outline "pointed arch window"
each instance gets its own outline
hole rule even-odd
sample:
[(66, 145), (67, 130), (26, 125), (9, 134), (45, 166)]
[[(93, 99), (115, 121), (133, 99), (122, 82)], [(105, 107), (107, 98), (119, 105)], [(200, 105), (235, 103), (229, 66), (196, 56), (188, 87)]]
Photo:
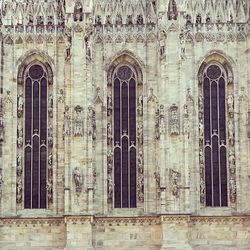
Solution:
[(227, 157), (228, 147), (227, 124), (227, 108), (226, 104), (227, 96), (226, 76), (225, 71), (220, 65), (214, 63), (206, 67), (202, 75), (202, 85), (200, 89), (199, 106), (200, 152), (200, 162), (202, 179), (201, 184), (201, 197), (204, 197), (204, 202), (206, 206), (228, 206), (228, 172), (227, 167), (228, 163)]
[[(108, 146), (111, 150), (113, 158), (113, 167), (112, 171), (108, 166), (108, 180), (114, 180), (113, 192), (107, 191), (112, 196), (108, 198), (112, 201), (114, 208), (133, 208), (137, 207), (137, 193), (138, 189), (137, 180), (137, 161), (138, 147), (142, 146), (137, 141), (137, 90), (138, 86), (137, 82), (136, 75), (131, 67), (127, 65), (119, 65), (114, 71), (112, 78), (112, 84), (109, 90), (113, 104), (112, 108), (113, 112), (111, 116), (109, 101), (108, 102), (108, 119), (112, 125), (112, 143), (108, 142)], [(109, 134), (107, 138), (110, 138)]]
[[(52, 106), (53, 105), (52, 100), (51, 88), (48, 82), (48, 74), (45, 68), (42, 64), (39, 63), (35, 64), (31, 64), (25, 71), (23, 85), (18, 88), (18, 115), (17, 163), (17, 201), (19, 204), (22, 200), (21, 190), (23, 190), (24, 204), (24, 208), (47, 208), (52, 196), (51, 190), (48, 190), (48, 186), (52, 183), (52, 173), (49, 173), (48, 169), (48, 165), (52, 165), (52, 161), (48, 161), (52, 149), (53, 141), (51, 132)], [(23, 186), (21, 188), (22, 178), (24, 182)]]

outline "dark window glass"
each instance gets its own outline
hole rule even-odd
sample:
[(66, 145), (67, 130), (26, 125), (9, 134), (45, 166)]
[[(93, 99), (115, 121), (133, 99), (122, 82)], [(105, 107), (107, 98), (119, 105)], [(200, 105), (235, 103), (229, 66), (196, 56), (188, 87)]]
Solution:
[(117, 75), (114, 75), (113, 89), (114, 99), (114, 113), (113, 117), (114, 131), (114, 181), (115, 185), (114, 190), (114, 206), (117, 208), (123, 208), (136, 207), (136, 160), (136, 119), (136, 82), (132, 71), (128, 66), (123, 66), (117, 69)]
[(25, 116), (24, 115), (25, 123), (24, 132), (25, 130), (24, 169), (24, 208), (46, 208), (46, 201), (47, 197), (46, 193), (47, 167), (47, 132), (48, 106), (47, 108), (48, 91), (47, 80), (43, 68), (39, 65), (32, 65), (29, 70), (25, 80), (24, 94), (25, 98), (24, 104)]
[(205, 157), (205, 184), (206, 202), (206, 206), (227, 206), (227, 165), (226, 148), (223, 146), (226, 145), (226, 126), (225, 103), (226, 99), (225, 94), (225, 81), (221, 69), (216, 65), (210, 65), (204, 75), (203, 84), (204, 110), (204, 123)]

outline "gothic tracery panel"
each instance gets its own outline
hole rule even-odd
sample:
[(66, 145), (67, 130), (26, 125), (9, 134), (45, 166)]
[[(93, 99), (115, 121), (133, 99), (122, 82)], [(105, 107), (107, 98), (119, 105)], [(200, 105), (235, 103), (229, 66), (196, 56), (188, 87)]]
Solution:
[[(137, 207), (137, 202), (143, 202), (143, 194), (144, 190), (143, 183), (143, 171), (137, 174), (137, 159), (138, 149), (142, 147), (143, 142), (142, 137), (142, 128), (138, 130), (137, 125), (142, 116), (141, 115), (137, 116), (138, 109), (137, 104), (138, 103), (137, 96), (141, 96), (138, 92), (138, 85), (136, 75), (132, 69), (132, 68), (126, 65), (122, 65), (117, 67), (113, 75), (112, 85), (108, 87), (107, 107), (108, 123), (107, 128), (108, 160), (108, 201), (115, 208), (133, 208)], [(110, 167), (110, 158), (111, 154), (113, 158), (113, 168)], [(140, 107), (140, 115), (142, 112), (142, 107)], [(142, 97), (140, 97), (141, 101), (140, 100), (142, 106)]]
[(48, 156), (52, 154), (53, 139), (52, 130), (53, 106), (52, 88), (49, 84), (48, 79), (48, 74), (42, 64), (31, 64), (25, 71), (23, 78), (23, 85), (18, 85), (17, 116), (18, 117), (17, 134), (17, 203), (23, 204), (24, 208), (47, 208), (50, 202), (52, 202), (52, 171), (48, 171), (47, 165), (49, 164), (51, 169), (53, 167), (52, 158)]
[(201, 84), (199, 90), (199, 144), (200, 148), (199, 151), (200, 173), (201, 177), (200, 186), (201, 203), (207, 206), (219, 207), (224, 206), (228, 206), (229, 200), (228, 202), (229, 197), (231, 204), (235, 202), (236, 189), (231, 187), (232, 180), (234, 181), (233, 186), (235, 187), (235, 168), (234, 135), (233, 88), (232, 84), (226, 84), (227, 78), (225, 69), (217, 63), (213, 63), (206, 67), (202, 74)]

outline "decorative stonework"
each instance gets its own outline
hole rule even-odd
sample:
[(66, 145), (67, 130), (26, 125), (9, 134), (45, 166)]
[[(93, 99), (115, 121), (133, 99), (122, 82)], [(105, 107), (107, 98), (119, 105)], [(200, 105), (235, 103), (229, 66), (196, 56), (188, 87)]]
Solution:
[(170, 108), (170, 114), (169, 123), (170, 135), (179, 135), (180, 131), (179, 119), (178, 110), (178, 106), (177, 108), (176, 104), (173, 104)]
[(83, 134), (83, 108), (81, 106), (77, 105), (74, 110), (75, 110), (74, 128), (74, 136), (81, 136), (82, 138)]
[(171, 169), (169, 170), (169, 174), (171, 189), (172, 195), (176, 197), (177, 198), (179, 198), (180, 194), (180, 189), (181, 185), (180, 183), (181, 179), (181, 175), (180, 172), (179, 172), (175, 170)]
[(78, 196), (79, 196), (82, 190), (83, 182), (83, 176), (81, 172), (80, 171), (79, 167), (76, 167), (73, 171), (73, 178), (75, 186), (75, 191), (77, 195)]

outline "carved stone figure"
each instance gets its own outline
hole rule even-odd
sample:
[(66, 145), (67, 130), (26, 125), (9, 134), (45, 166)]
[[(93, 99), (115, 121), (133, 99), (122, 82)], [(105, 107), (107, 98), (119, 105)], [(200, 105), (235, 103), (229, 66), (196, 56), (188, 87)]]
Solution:
[(138, 100), (137, 111), (139, 116), (143, 116), (143, 97), (141, 94), (138, 98)]
[(230, 149), (228, 157), (229, 165), (230, 173), (233, 174), (235, 173), (235, 155), (233, 151), (231, 150)]
[(108, 123), (107, 126), (107, 144), (110, 145), (112, 144), (113, 137), (112, 134), (112, 130), (111, 123)]
[(112, 113), (113, 108), (112, 103), (112, 98), (110, 93), (107, 97), (107, 114), (109, 117)]
[(18, 148), (21, 148), (23, 144), (23, 129), (21, 124), (20, 122), (17, 126), (17, 144)]
[(53, 145), (53, 130), (52, 123), (49, 123), (48, 126), (48, 144), (51, 148)]
[(16, 172), (18, 177), (20, 177), (21, 176), (23, 171), (22, 162), (22, 156), (21, 155), (17, 155), (17, 163)]
[(237, 202), (236, 201), (236, 181), (231, 177), (229, 181), (230, 198), (230, 201), (233, 203)]
[(200, 94), (198, 100), (199, 114), (199, 120), (202, 120), (203, 119), (204, 109), (203, 98), (202, 94)]
[(65, 99), (65, 97), (63, 89), (60, 89), (58, 95), (58, 99), (56, 100), (60, 103), (64, 103)]
[(199, 127), (199, 140), (200, 144), (202, 144), (204, 137), (203, 138), (204, 132), (204, 127), (203, 120), (200, 120), (198, 125)]
[(203, 203), (205, 202), (205, 183), (203, 179), (204, 178), (201, 178), (200, 183), (200, 202)]
[(4, 115), (0, 114), (0, 143), (4, 141), (4, 127), (3, 120), (3, 116)]
[(66, 45), (65, 60), (67, 61), (71, 58), (71, 54), (72, 38), (71, 31), (67, 32), (66, 33)]
[(18, 118), (22, 117), (23, 113), (23, 109), (24, 103), (23, 99), (23, 95), (22, 93), (18, 95), (17, 100), (17, 114)]
[(178, 112), (178, 108), (174, 103), (170, 108), (170, 135), (179, 135), (179, 122), (178, 115), (177, 110)]
[(51, 175), (53, 171), (53, 156), (51, 152), (48, 157), (48, 171)]
[[(247, 127), (247, 135), (249, 139), (250, 137), (250, 109), (248, 112)], [(1, 131), (0, 133), (0, 142), (1, 140)], [(1, 122), (0, 124), (0, 132), (1, 130)], [(1, 120), (1, 116), (0, 118)]]
[(82, 188), (83, 182), (82, 174), (81, 173), (78, 167), (76, 167), (73, 172), (73, 176), (75, 184), (76, 189), (76, 193), (80, 193)]
[(164, 134), (166, 132), (165, 123), (165, 116), (164, 105), (160, 105), (159, 112), (159, 130), (160, 134)]
[(170, 176), (172, 191), (172, 195), (176, 197), (177, 198), (179, 198), (180, 184), (180, 180), (181, 174), (178, 172), (172, 169), (170, 171)]
[(1, 187), (4, 182), (3, 177), (1, 171), (0, 174), (0, 189)]
[(189, 116), (188, 109), (188, 105), (185, 104), (184, 107), (184, 112), (183, 127), (183, 132), (184, 134), (188, 134), (189, 136), (190, 130), (190, 125)]
[(138, 172), (139, 174), (143, 174), (143, 152), (140, 148), (138, 155)]
[(53, 201), (53, 184), (52, 179), (50, 179), (47, 181), (46, 188), (48, 197), (48, 201), (51, 202)]
[(204, 163), (204, 155), (203, 150), (204, 149), (200, 148), (199, 155), (199, 160), (201, 165), (205, 164)]
[(114, 186), (111, 174), (109, 174), (108, 177), (108, 201), (111, 202), (112, 202), (113, 198), (113, 190)]
[(63, 138), (70, 136), (71, 132), (70, 119), (70, 111), (69, 106), (66, 105), (65, 108), (64, 113), (64, 117), (63, 132)]
[(78, 104), (75, 108), (75, 115), (74, 130), (74, 135), (77, 136), (83, 136), (83, 125), (82, 110), (82, 106), (81, 108)]
[(137, 187), (138, 201), (142, 203), (143, 201), (144, 203), (144, 178), (143, 174), (139, 174), (138, 177), (137, 183)]
[(108, 172), (109, 174), (112, 173), (113, 163), (113, 154), (112, 150), (109, 150), (107, 156), (107, 160)]
[(22, 179), (18, 179), (16, 187), (16, 201), (17, 203), (21, 203), (22, 201), (22, 189), (23, 191), (22, 183)]
[(142, 145), (143, 143), (143, 123), (139, 123), (137, 129), (137, 136), (139, 144)]
[(158, 190), (160, 187), (160, 173), (158, 172), (154, 172), (154, 176)]
[(49, 95), (48, 104), (48, 113), (50, 118), (54, 117), (53, 116), (53, 95), (51, 94)]
[(155, 121), (155, 139), (157, 139), (157, 141), (160, 137), (160, 129), (159, 125), (160, 127), (159, 122), (159, 110), (157, 107), (155, 114), (156, 114)]
[(233, 94), (229, 94), (228, 97), (227, 101), (228, 113), (231, 118), (233, 118), (234, 114), (234, 98)]
[(235, 141), (234, 136), (234, 125), (232, 120), (229, 120), (228, 125), (228, 136), (229, 142), (233, 147), (234, 143), (234, 139)]

